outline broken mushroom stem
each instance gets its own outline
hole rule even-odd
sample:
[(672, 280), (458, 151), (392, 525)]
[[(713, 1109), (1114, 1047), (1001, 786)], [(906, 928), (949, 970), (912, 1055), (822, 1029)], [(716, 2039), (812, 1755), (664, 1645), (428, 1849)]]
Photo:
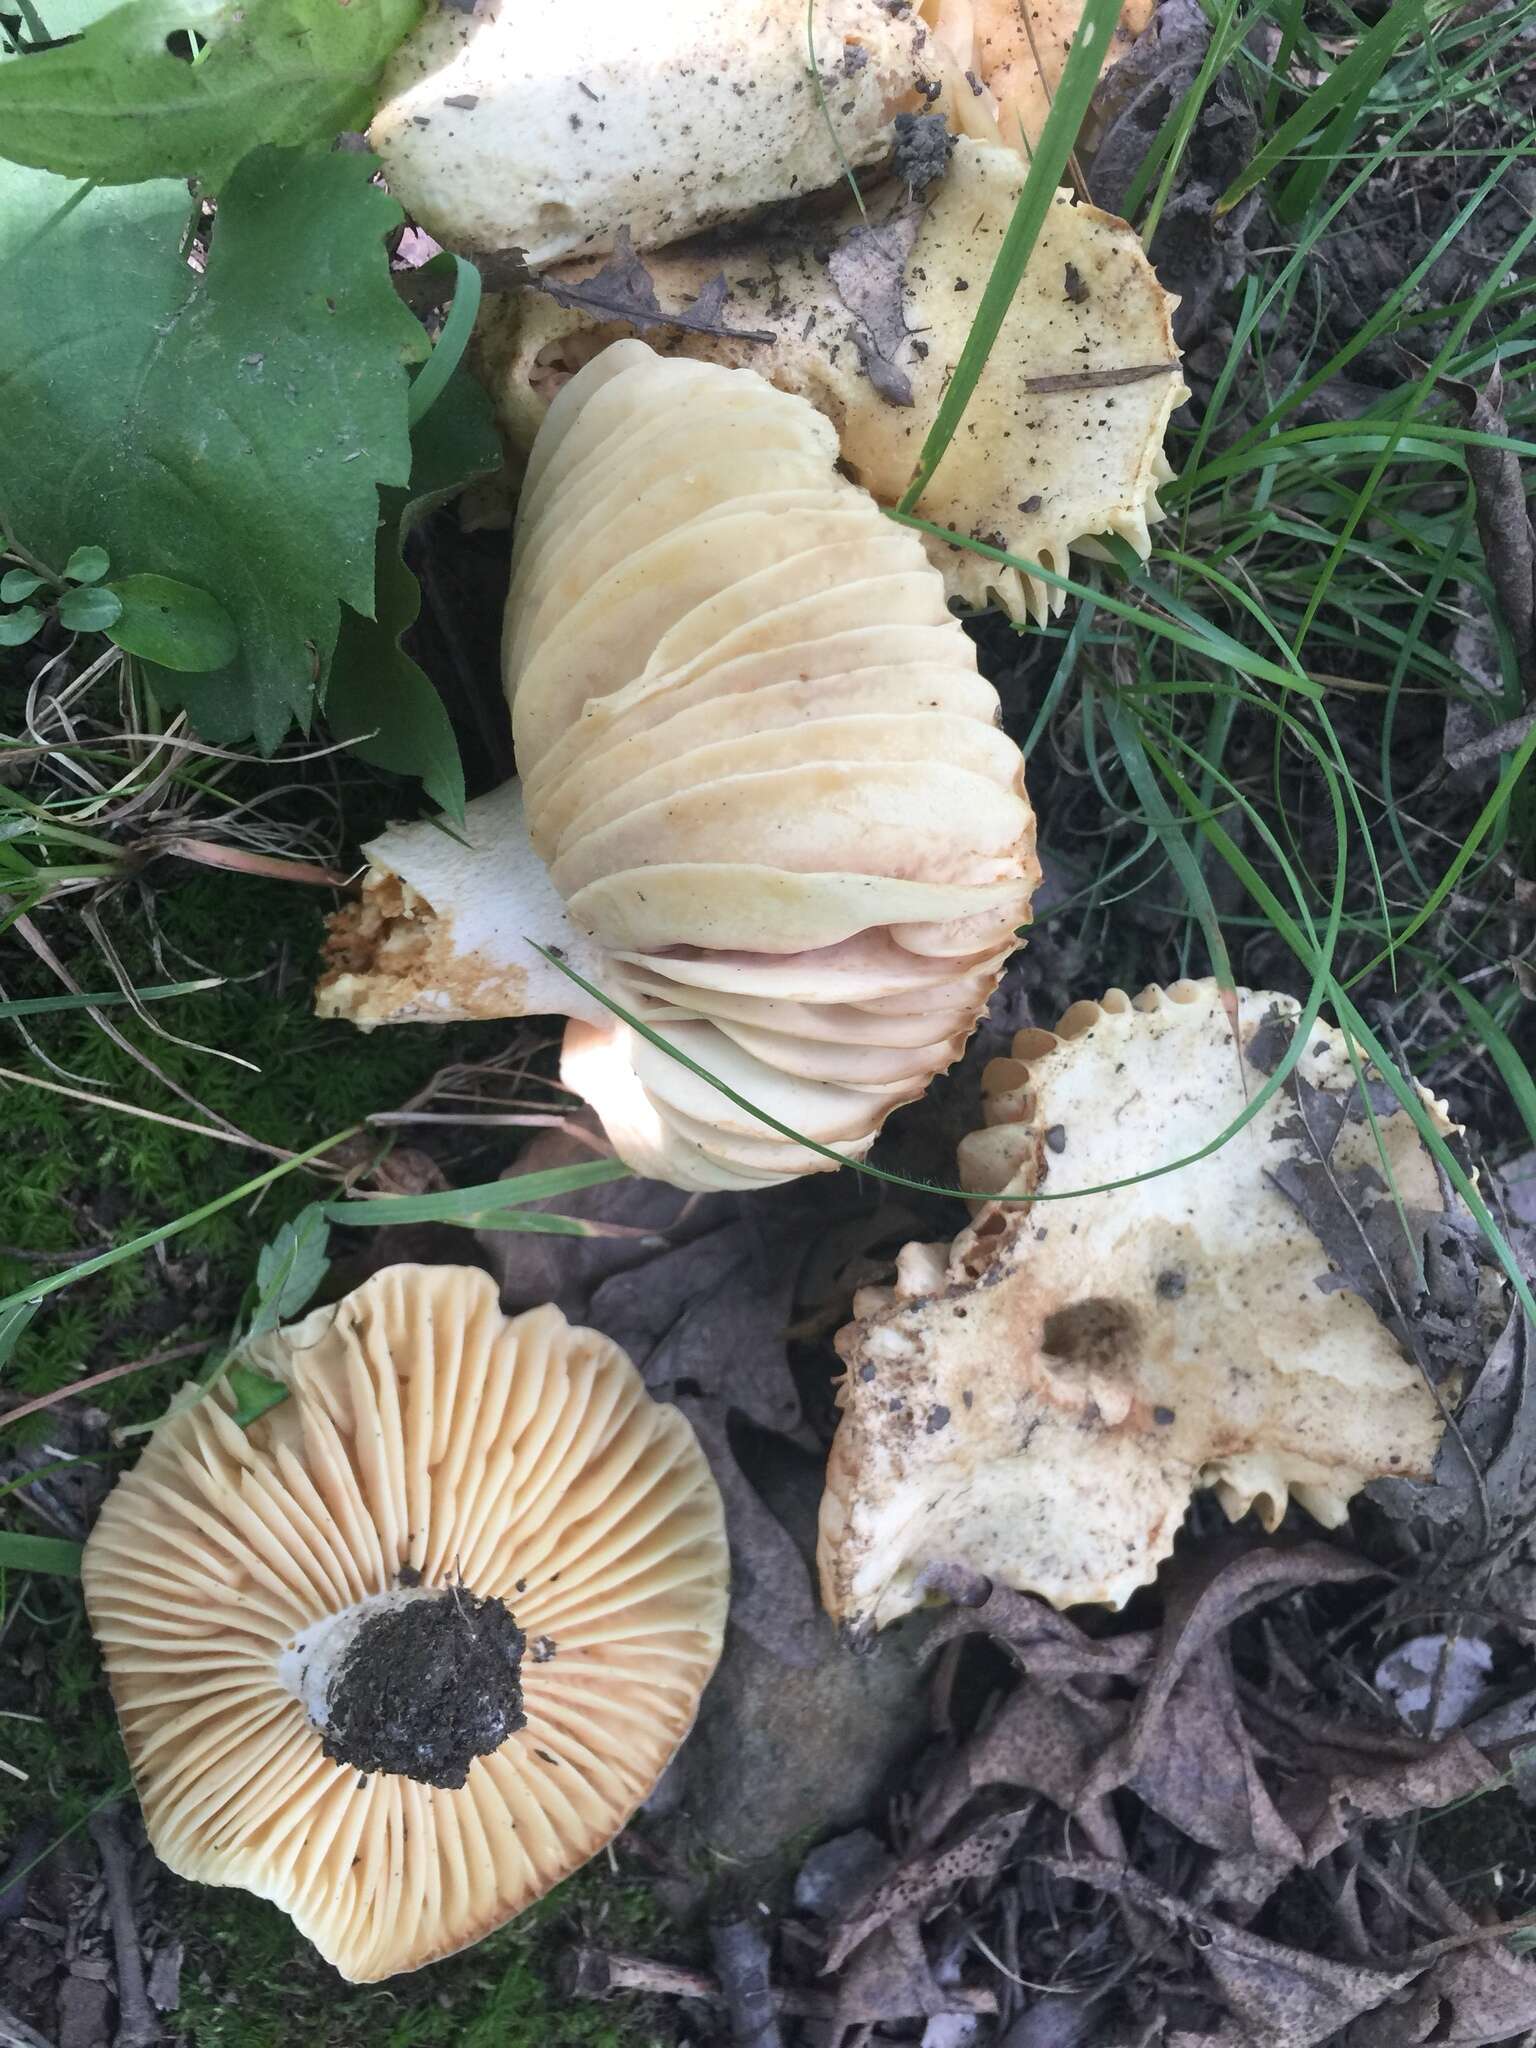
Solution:
[(444, 1790), (463, 1787), (473, 1757), (490, 1754), (526, 1723), (520, 1680), (526, 1638), (503, 1599), (477, 1596), (457, 1583), (441, 1587), (406, 1584), (329, 1614), (302, 1632), (277, 1660), (278, 1681), (298, 1699), (322, 1738), (323, 1754), (366, 1775), (384, 1771)]

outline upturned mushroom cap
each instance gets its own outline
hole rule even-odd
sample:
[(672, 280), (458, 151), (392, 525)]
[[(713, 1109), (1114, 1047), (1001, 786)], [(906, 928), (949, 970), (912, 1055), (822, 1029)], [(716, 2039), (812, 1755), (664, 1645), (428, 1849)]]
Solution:
[(892, 113), (909, 100), (925, 66), (919, 55), (926, 35), (916, 13), (872, 0), (817, 0), (809, 18), (804, 0), (604, 0), (532, 8), (520, 0), (492, 0), (472, 10), (434, 5), (389, 64), (369, 137), (395, 194), (418, 221), (447, 246), (479, 255), (521, 249), (534, 264), (611, 248), (622, 229), (643, 249), (838, 183), (846, 164), (865, 165), (886, 152)]
[[(1039, 141), (1072, 44), (1082, 22), (1083, 0), (921, 0), (919, 11), (948, 60), (939, 77), (943, 90), (931, 109), (944, 114), (952, 131), (982, 141), (1002, 143), (1027, 155)], [(1111, 68), (1152, 21), (1154, 0), (1126, 0), (1101, 61), (1100, 70)]]
[[(1071, 550), (1104, 535), (1118, 535), (1144, 557), (1150, 549), (1149, 523), (1162, 517), (1156, 489), (1172, 475), (1163, 450), (1169, 417), (1187, 396), (1170, 321), (1175, 302), (1163, 291), (1131, 226), (1062, 192), (1057, 197), (954, 440), (918, 507), (932, 523), (1067, 574)], [(862, 366), (859, 323), (840, 296), (824, 251), (862, 225), (852, 205), (818, 239), (750, 237), (730, 246), (691, 244), (661, 252), (648, 262), (661, 306), (682, 309), (722, 271), (731, 289), (730, 322), (774, 335), (771, 344), (663, 327), (651, 344), (672, 356), (754, 367), (776, 385), (803, 397), (836, 424), (844, 463), (882, 506), (900, 501), (955, 368), (1026, 176), (1026, 164), (1012, 149), (962, 139), (943, 178), (930, 189), (899, 293), (906, 331), (890, 358), (912, 391), (909, 406), (882, 395)], [(484, 323), (481, 361), (509, 438), (526, 448), (565, 378), (626, 327), (525, 289), (499, 301)], [(949, 594), (980, 606), (993, 594), (1015, 615), (1044, 619), (1065, 603), (1059, 588), (950, 542), (928, 540)], [(561, 267), (560, 282), (583, 282), (598, 266), (586, 259)]]
[(289, 1388), (290, 1397), (242, 1429), (227, 1387), (166, 1418), (108, 1500), (84, 1553), (84, 1589), (155, 1851), (178, 1875), (270, 1898), (347, 1978), (362, 1981), (413, 1969), (473, 1942), (522, 1910), (610, 1840), (649, 1791), (688, 1730), (722, 1645), (728, 1569), (720, 1499), (691, 1428), (677, 1410), (656, 1404), (619, 1348), (546, 1307), (505, 1319), (489, 1276), (475, 1270), (399, 1265), (253, 1348), (250, 1361)]
[[(573, 1015), (564, 1068), (632, 1167), (684, 1187), (758, 1187), (863, 1155), (886, 1117), (959, 1056), (1025, 920), (1038, 869), (1020, 751), (997, 727), (998, 702), (920, 544), (835, 469), (836, 434), (814, 408), (746, 371), (660, 356), (634, 340), (608, 348), (562, 391), (533, 450), (520, 505), (503, 651), (528, 841), (549, 872), (535, 901), (517, 883), (516, 800), (504, 792), (475, 805), (455, 843), (429, 825), (401, 828), (367, 849), (376, 866), (362, 905), (337, 921), (320, 1009), (368, 1023), (400, 1017), (524, 1014), (537, 967), (541, 1001)], [(836, 1159), (783, 1135), (575, 990), (562, 1002), (553, 971), (523, 942), (529, 930), (581, 958), (589, 979), (703, 1070)]]
[[(892, 1288), (864, 1289), (836, 1345), (846, 1367), (821, 1519), (819, 1557), (823, 1601), (835, 1619), (876, 1629), (921, 1603), (928, 1566), (953, 1563), (1057, 1603), (1123, 1603), (1169, 1553), (1194, 1489), (1212, 1486), (1234, 1520), (1252, 1507), (1273, 1528), (1291, 1497), (1330, 1527), (1369, 1478), (1427, 1474), (1441, 1436), (1442, 1411), (1422, 1376), (1366, 1302), (1338, 1285), (1321, 1242), (1271, 1176), (1309, 1151), (1294, 1102), (1279, 1090), (1244, 1129), (1208, 1159), (1114, 1191), (1032, 1205), (986, 1203), (953, 1245), (908, 1245)], [(985, 1074), (989, 1125), (960, 1146), (964, 1184), (990, 1192), (1060, 1194), (1159, 1169), (1209, 1143), (1243, 1111), (1266, 1077), (1247, 1057), (1265, 1019), (1299, 1014), (1290, 998), (1185, 982), (1072, 1006), (1054, 1034), (1028, 1030)], [(1431, 1160), (1406, 1112), (1376, 1114), (1393, 1180), (1408, 1211), (1443, 1207)], [(1298, 1064), (1303, 1080), (1337, 1098), (1356, 1081), (1342, 1033), (1318, 1023)], [(1380, 1164), (1368, 1126), (1345, 1121), (1329, 1158), (1335, 1173)]]

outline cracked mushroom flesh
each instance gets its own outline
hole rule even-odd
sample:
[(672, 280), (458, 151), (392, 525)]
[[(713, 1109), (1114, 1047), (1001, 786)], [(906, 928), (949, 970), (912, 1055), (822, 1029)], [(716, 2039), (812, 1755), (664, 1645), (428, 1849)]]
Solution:
[[(819, 1533), (822, 1600), (833, 1617), (862, 1630), (881, 1627), (925, 1599), (925, 1573), (957, 1566), (1056, 1603), (1123, 1603), (1169, 1553), (1194, 1489), (1212, 1486), (1234, 1520), (1252, 1507), (1273, 1528), (1292, 1498), (1330, 1527), (1371, 1477), (1428, 1474), (1442, 1431), (1442, 1409), (1420, 1370), (1365, 1301), (1342, 1286), (1308, 1220), (1275, 1182), (1289, 1162), (1315, 1158), (1297, 1101), (1283, 1089), (1211, 1157), (1106, 1193), (1012, 1205), (986, 1201), (953, 1246), (912, 1244), (900, 1255), (894, 1287), (864, 1289), (836, 1345), (846, 1367)], [(1189, 982), (1074, 1005), (1054, 1032), (1028, 1031), (984, 1075), (988, 1126), (961, 1144), (961, 1177), (971, 1189), (1057, 1197), (1156, 1170), (1203, 1148), (1237, 1118), (1267, 1078), (1251, 1059), (1261, 1027), (1292, 1025), (1299, 1007), (1288, 998)], [(1409, 1212), (1443, 1207), (1432, 1160), (1407, 1112), (1375, 1112), (1391, 1180)], [(1357, 1084), (1343, 1034), (1317, 1023), (1296, 1069), (1322, 1113)], [(1328, 1171), (1383, 1170), (1368, 1119), (1341, 1122)], [(1441, 1130), (1451, 1130), (1441, 1106), (1423, 1098)]]
[(677, 1410), (654, 1403), (623, 1352), (547, 1307), (505, 1319), (490, 1278), (479, 1270), (389, 1267), (337, 1303), (254, 1345), (249, 1361), (287, 1387), (288, 1397), (242, 1429), (227, 1384), (162, 1419), (137, 1465), (113, 1489), (85, 1551), (84, 1586), (154, 1850), (181, 1877), (247, 1889), (278, 1904), (342, 1975), (359, 1982), (413, 1969), (475, 1941), (530, 1904), (610, 1840), (649, 1791), (688, 1730), (722, 1645), (728, 1570), (720, 1500), (692, 1430)]
[[(337, 920), (319, 1007), (359, 1022), (566, 1011), (565, 1078), (596, 1107), (620, 1155), (638, 1170), (685, 1187), (753, 1188), (862, 1156), (887, 1115), (959, 1056), (1015, 942), (1038, 872), (1019, 749), (999, 729), (997, 700), (920, 544), (835, 469), (836, 435), (814, 408), (747, 371), (663, 357), (632, 340), (606, 349), (562, 392), (533, 450), (519, 511), (503, 657), (522, 786), (470, 805), (466, 831), (450, 836), (428, 824), (395, 830), (367, 848), (373, 866), (360, 902)], [(531, 933), (697, 1066), (834, 1159), (773, 1128), (588, 997), (525, 944)]]
[(873, 0), (817, 0), (809, 16), (803, 0), (595, 0), (536, 8), (511, 0), (492, 0), (473, 9), (432, 6), (387, 69), (369, 137), (393, 190), (416, 220), (446, 245), (480, 256), (519, 249), (534, 264), (610, 249), (622, 229), (643, 249), (837, 183), (846, 170), (886, 154), (892, 114), (915, 96), (927, 31), (914, 13)]
[[(1132, 227), (1062, 191), (1057, 195), (958, 430), (919, 503), (922, 516), (935, 525), (1067, 575), (1072, 551), (1108, 534), (1147, 555), (1160, 485), (1171, 476), (1163, 445), (1171, 412), (1187, 398), (1170, 319), (1175, 303), (1159, 284)], [(882, 379), (900, 378), (912, 402), (884, 396), (866, 370), (873, 331), (842, 297), (826, 256), (834, 244), (856, 252), (865, 226), (853, 205), (815, 233), (682, 245), (648, 260), (658, 299), (665, 310), (684, 309), (721, 273), (731, 289), (724, 316), (730, 326), (770, 338), (656, 328), (652, 345), (672, 355), (754, 366), (778, 386), (805, 397), (835, 423), (849, 471), (885, 506), (901, 499), (954, 371), (1027, 174), (1015, 150), (963, 138), (917, 220), (906, 215), (911, 251), (875, 290), (896, 315)], [(485, 319), (480, 360), (510, 439), (527, 447), (555, 390), (605, 341), (630, 331), (622, 322), (524, 289), (500, 300)], [(1062, 609), (1064, 592), (1036, 576), (939, 537), (926, 542), (951, 595), (979, 606), (995, 595), (1013, 615), (1041, 619)], [(584, 260), (561, 268), (561, 283), (586, 283), (599, 266)]]

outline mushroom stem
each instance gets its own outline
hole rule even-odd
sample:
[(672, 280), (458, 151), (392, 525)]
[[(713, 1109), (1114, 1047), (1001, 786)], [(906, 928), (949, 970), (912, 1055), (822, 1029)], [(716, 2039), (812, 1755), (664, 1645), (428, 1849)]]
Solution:
[(559, 1014), (605, 1024), (610, 1014), (535, 949), (539, 944), (564, 957), (589, 981), (602, 981), (601, 950), (573, 923), (525, 829), (521, 784), (513, 781), (467, 804), (462, 827), (442, 818), (391, 827), (362, 849), (370, 862), (358, 899), (331, 918), (326, 971), (317, 988), (318, 1015), (346, 1019), (367, 1030), (381, 1023), (454, 1021)]
[(504, 1601), (449, 1587), (408, 1587), (372, 1595), (311, 1625), (278, 1655), (278, 1680), (302, 1705), (331, 1759), (366, 1773), (384, 1771), (448, 1790), (464, 1786), (472, 1758), (492, 1752), (525, 1723), (520, 1678), (525, 1639)]

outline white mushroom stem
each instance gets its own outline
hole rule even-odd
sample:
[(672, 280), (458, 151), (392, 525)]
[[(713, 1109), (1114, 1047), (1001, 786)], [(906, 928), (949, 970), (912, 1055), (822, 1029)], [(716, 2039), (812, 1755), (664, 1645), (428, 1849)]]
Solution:
[(330, 1725), (333, 1692), (362, 1628), (380, 1615), (424, 1599), (444, 1598), (442, 1588), (423, 1585), (380, 1592), (318, 1619), (298, 1633), (277, 1655), (276, 1673), (279, 1684), (300, 1703), (313, 1727), (324, 1734)]
[(558, 954), (589, 982), (602, 982), (602, 950), (572, 921), (526, 831), (520, 782), (513, 781), (467, 805), (462, 828), (443, 818), (390, 828), (363, 848), (370, 863), (359, 901), (333, 920), (329, 969), (316, 992), (319, 1015), (348, 1019), (366, 1030), (383, 1023), (455, 1021), (552, 1014), (607, 1024), (611, 1014), (536, 949), (539, 944)]

